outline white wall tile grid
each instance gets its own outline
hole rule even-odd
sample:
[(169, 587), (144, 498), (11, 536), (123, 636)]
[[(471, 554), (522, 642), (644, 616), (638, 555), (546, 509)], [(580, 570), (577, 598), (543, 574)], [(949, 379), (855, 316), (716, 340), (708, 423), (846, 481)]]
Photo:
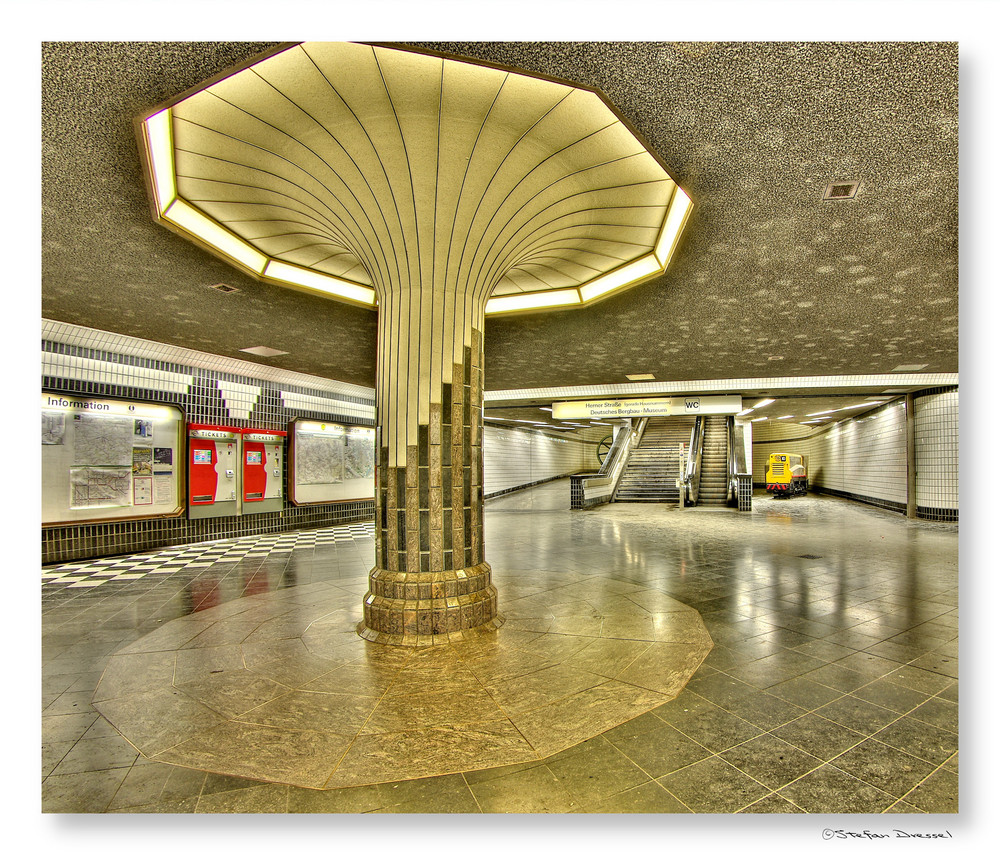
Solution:
[(549, 434), (534, 430), (487, 425), (484, 429), (483, 451), (484, 455), (484, 496), (493, 496), (525, 486), (580, 472), (598, 468), (596, 455), (597, 441)]
[[(917, 508), (957, 511), (959, 499), (958, 464), (959, 458), (959, 393), (957, 389), (939, 394), (916, 397), (914, 401), (914, 428), (917, 459)], [(950, 519), (954, 517), (942, 513), (941, 518)]]
[[(754, 472), (759, 484), (763, 484), (764, 465), (769, 453), (776, 448), (809, 456), (810, 488), (906, 512), (906, 424), (905, 401), (897, 400), (861, 416), (795, 437), (791, 426), (758, 426), (754, 438)], [(925, 519), (954, 521), (958, 520), (958, 389), (933, 389), (914, 396), (917, 516)]]

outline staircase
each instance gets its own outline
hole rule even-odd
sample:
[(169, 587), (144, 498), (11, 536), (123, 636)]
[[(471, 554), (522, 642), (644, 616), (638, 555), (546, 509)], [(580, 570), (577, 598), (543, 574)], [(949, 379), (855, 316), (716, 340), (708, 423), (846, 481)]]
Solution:
[(702, 449), (701, 472), (697, 505), (725, 505), (727, 500), (728, 482), (728, 421), (726, 416), (706, 416)]
[(675, 482), (680, 476), (678, 444), (684, 443), (686, 452), (694, 422), (694, 417), (650, 418), (640, 443), (631, 453), (614, 498), (616, 502), (679, 502), (679, 492)]

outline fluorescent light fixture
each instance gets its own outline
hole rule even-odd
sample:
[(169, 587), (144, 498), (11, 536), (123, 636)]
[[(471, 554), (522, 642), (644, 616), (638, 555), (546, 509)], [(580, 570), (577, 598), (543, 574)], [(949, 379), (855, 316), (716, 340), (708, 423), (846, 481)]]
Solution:
[(668, 265), (692, 206), (692, 199), (677, 185), (671, 200), (666, 220), (656, 243), (654, 252), (661, 269), (665, 269)]
[(348, 282), (337, 278), (283, 262), (269, 260), (263, 275), (268, 278), (340, 297), (367, 305), (375, 305), (375, 292), (372, 288)]
[(743, 410), (736, 414), (738, 416), (736, 417), (744, 416), (748, 415), (753, 412), (753, 408), (751, 407), (752, 408), (747, 408)]
[(180, 227), (255, 273), (260, 274), (267, 263), (267, 257), (256, 249), (181, 199), (177, 198), (161, 216)]
[(552, 412), (552, 408), (550, 407), (539, 407), (539, 409), (543, 411)]
[(582, 286), (578, 289), (583, 301), (590, 301), (641, 279), (662, 271), (662, 267), (659, 263), (655, 255), (651, 253), (593, 280)]
[(169, 108), (160, 111), (144, 121), (146, 143), (154, 192), (158, 213), (162, 216), (177, 196), (176, 188), (171, 126), (171, 113)]
[(769, 405), (775, 401), (775, 399), (765, 399), (755, 404), (751, 409), (753, 410)]
[(914, 372), (919, 371), (927, 367), (927, 363), (923, 364), (905, 364), (897, 366), (890, 371), (894, 372)]
[(872, 402), (866, 401), (867, 402), (858, 403), (842, 407), (841, 410), (847, 410), (862, 407), (868, 407), (872, 406)]
[(287, 355), (288, 352), (279, 350), (265, 346), (253, 346), (255, 347), (241, 348), (240, 351), (263, 357), (270, 357), (283, 355)]
[(568, 289), (541, 291), (509, 296), (493, 297), (486, 303), (485, 314), (491, 314), (581, 304), (580, 292), (574, 288)]
[(820, 411), (808, 414), (806, 415), (811, 417), (814, 416), (821, 416), (829, 414), (836, 412), (836, 410), (830, 409), (832, 410)]
[(784, 415), (780, 417), (777, 417), (777, 420), (782, 420), (794, 418), (794, 415)]
[(634, 381), (655, 380), (654, 374), (627, 374), (626, 377), (629, 381)]
[(757, 422), (769, 420), (768, 419), (767, 417), (757, 417), (759, 418), (752, 419), (751, 422)]

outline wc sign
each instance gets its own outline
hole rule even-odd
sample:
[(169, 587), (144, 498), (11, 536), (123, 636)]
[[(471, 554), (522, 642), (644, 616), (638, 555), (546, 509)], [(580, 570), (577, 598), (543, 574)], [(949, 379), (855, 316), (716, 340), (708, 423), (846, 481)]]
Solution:
[(742, 398), (738, 395), (647, 398), (553, 402), (552, 415), (554, 419), (569, 420), (603, 418), (640, 418), (691, 415), (725, 415), (739, 413), (742, 408)]

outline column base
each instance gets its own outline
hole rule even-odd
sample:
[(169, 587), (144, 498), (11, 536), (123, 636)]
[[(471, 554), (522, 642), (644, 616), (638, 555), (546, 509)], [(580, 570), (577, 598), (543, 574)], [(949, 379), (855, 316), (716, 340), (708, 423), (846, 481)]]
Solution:
[(358, 634), (365, 639), (379, 643), (407, 646), (419, 646), (454, 642), (497, 629), (504, 621), (497, 611), (497, 592), (491, 581), (491, 567), (484, 562), (458, 571), (423, 573), (392, 572), (373, 568), (370, 574), (369, 591), (363, 602), (364, 619), (357, 627)]

